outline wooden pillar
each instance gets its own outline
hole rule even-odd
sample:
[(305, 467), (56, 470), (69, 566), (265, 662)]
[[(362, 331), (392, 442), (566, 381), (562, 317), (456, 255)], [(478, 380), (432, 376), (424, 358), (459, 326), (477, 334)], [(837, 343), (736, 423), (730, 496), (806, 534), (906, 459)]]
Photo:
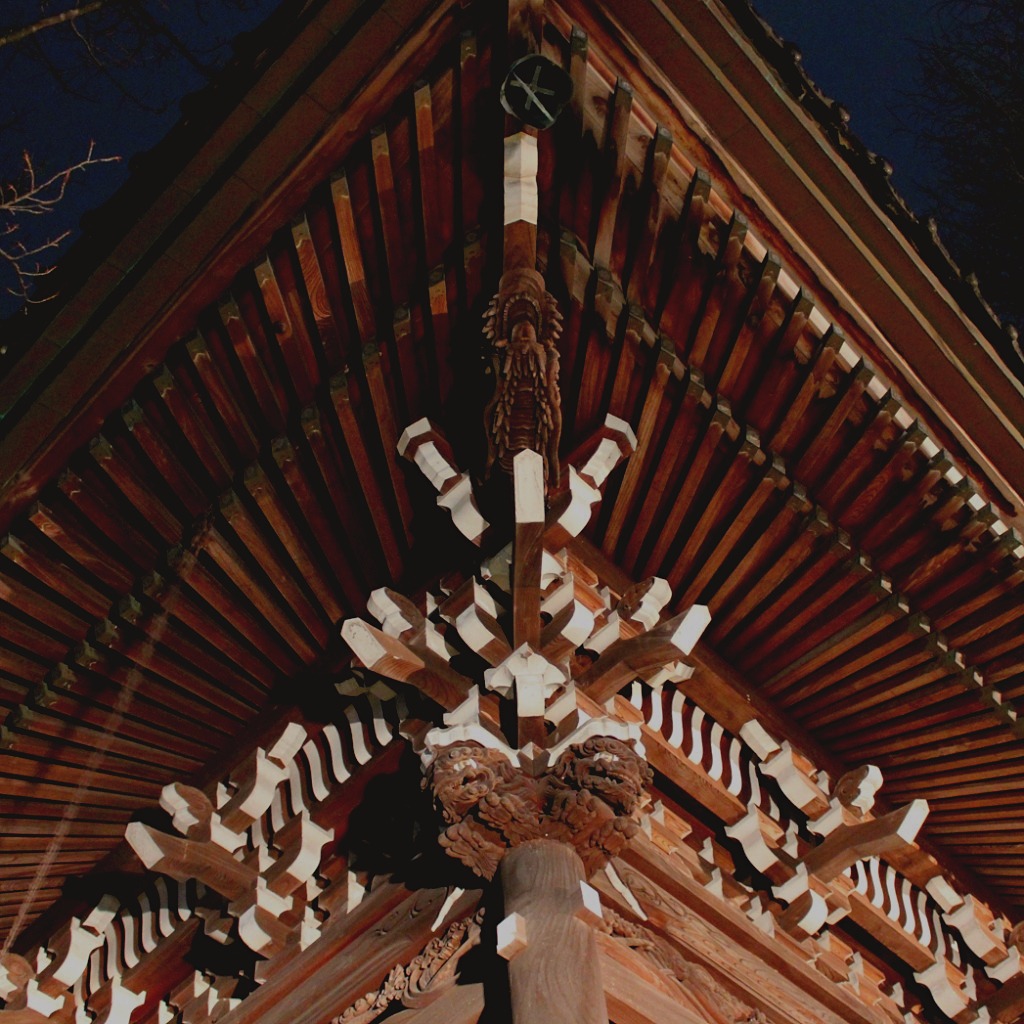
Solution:
[(518, 951), (510, 949), (509, 973), (513, 1024), (607, 1024), (608, 1018), (596, 939), (591, 924), (580, 918), (583, 908), (581, 885), (585, 880), (583, 864), (571, 845), (547, 839), (530, 841), (509, 850), (501, 862), (500, 877), (504, 896), (506, 920), (516, 914), (520, 918)]

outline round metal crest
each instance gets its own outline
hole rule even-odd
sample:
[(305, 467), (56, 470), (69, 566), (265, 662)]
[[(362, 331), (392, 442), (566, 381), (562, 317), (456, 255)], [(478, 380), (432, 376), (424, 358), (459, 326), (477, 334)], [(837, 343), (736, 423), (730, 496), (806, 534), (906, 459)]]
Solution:
[(549, 59), (538, 54), (529, 54), (513, 62), (501, 87), (500, 96), (503, 108), (509, 113), (537, 129), (547, 129), (553, 125), (572, 95), (572, 81), (568, 73)]

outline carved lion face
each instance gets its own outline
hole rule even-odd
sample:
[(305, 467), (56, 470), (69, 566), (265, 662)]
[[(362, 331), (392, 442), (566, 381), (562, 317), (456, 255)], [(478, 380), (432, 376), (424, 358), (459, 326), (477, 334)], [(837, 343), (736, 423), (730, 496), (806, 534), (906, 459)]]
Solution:
[(626, 742), (609, 737), (593, 737), (569, 749), (556, 764), (553, 772), (557, 777), (594, 793), (620, 814), (630, 815), (640, 808), (645, 796), (645, 786), (654, 778), (651, 769)]
[(511, 775), (512, 768), (504, 754), (475, 743), (457, 743), (439, 748), (429, 770), (428, 781), (447, 821), (452, 822), (460, 820), (504, 779)]

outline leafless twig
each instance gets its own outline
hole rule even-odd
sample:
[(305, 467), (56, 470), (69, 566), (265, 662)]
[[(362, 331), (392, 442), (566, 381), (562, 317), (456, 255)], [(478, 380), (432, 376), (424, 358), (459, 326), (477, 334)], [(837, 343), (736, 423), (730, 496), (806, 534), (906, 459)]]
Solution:
[(78, 162), (44, 178), (39, 177), (29, 153), (24, 152), (22, 175), (17, 182), (0, 184), (0, 265), (5, 265), (13, 276), (14, 284), (6, 286), (7, 291), (28, 303), (46, 301), (32, 295), (33, 282), (52, 273), (53, 263), (43, 254), (51, 254), (68, 235), (67, 231), (38, 243), (24, 243), (18, 235), (26, 218), (48, 215), (63, 200), (72, 175), (96, 165), (118, 161), (119, 157), (95, 157), (95, 144), (90, 142), (86, 155)]

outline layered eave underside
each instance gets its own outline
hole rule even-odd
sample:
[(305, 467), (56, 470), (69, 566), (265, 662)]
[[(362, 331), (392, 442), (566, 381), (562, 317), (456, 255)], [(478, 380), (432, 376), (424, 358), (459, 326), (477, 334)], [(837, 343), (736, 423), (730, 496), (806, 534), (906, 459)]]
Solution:
[[(473, 13), (438, 9), (403, 24), (370, 20), (395, 45), (376, 96), (358, 92), (350, 119), (334, 123), (325, 103), (315, 112), (322, 132), (297, 180), (288, 181), (177, 305), (137, 297), (149, 326), (144, 345), (127, 359), (105, 348), (116, 369), (107, 389), (83, 400), (75, 352), (36, 413), (25, 414), (9, 436), (23, 439), (64, 400), (103, 431), (68, 457), (67, 433), (43, 437), (33, 473), (12, 486), (9, 510), (19, 506), (0, 554), (0, 698), (9, 710), (0, 762), (3, 818), (0, 926), (24, 925), (116, 847), (128, 818), (175, 778), (211, 779), (219, 751), (241, 742), (266, 705), (335, 681), (344, 655), (336, 624), (363, 611), (370, 589), (395, 582), (412, 591), (446, 570), (472, 571), (474, 553), (434, 506), (432, 491), (395, 453), (401, 429), (426, 414), (446, 432), (465, 467), (481, 465), (480, 413), (490, 385), (478, 324), (499, 272), (501, 118), (495, 111), (495, 29)], [(577, 89), (571, 110), (541, 141), (540, 258), (567, 318), (561, 355), (566, 454), (585, 442), (610, 412), (634, 426), (640, 448), (615, 478), (587, 539), (629, 577), (666, 576), (679, 608), (699, 599), (713, 611), (704, 660), (774, 705), (808, 749), (827, 748), (826, 767), (877, 763), (892, 805), (925, 796), (933, 806), (926, 833), (965, 875), (975, 874), (1009, 906), (1024, 898), (1024, 872), (1016, 855), (1024, 761), (1018, 754), (1015, 703), (1024, 691), (1021, 546), (982, 479), (972, 484), (945, 414), (903, 403), (911, 383), (879, 374), (889, 340), (860, 332), (855, 314), (816, 301), (818, 265), (729, 180), (730, 158), (667, 106), (665, 90), (581, 8), (550, 8), (545, 51), (569, 70)], [(188, 279), (185, 255), (204, 232), (227, 234), (252, 198), (240, 193), (239, 209), (184, 236), (167, 272)], [(280, 122), (281, 146), (308, 133), (309, 104), (295, 100), (295, 119)], [(238, 179), (273, 180), (279, 169), (239, 165)], [(349, 47), (371, 49), (355, 32)]]

